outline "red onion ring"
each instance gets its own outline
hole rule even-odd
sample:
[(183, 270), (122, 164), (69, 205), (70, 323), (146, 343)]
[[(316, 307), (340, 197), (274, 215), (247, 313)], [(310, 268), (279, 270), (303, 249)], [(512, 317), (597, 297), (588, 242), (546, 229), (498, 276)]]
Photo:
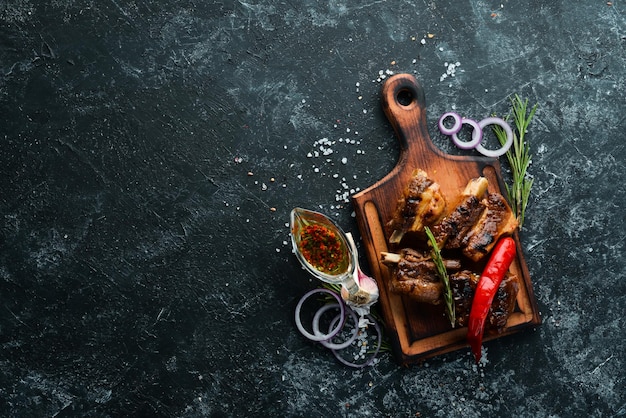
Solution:
[[(343, 349), (349, 346), (358, 336), (359, 322), (356, 312), (348, 307), (346, 307), (346, 318), (349, 314), (355, 324), (352, 334), (348, 339), (341, 343), (334, 343), (331, 341), (333, 337), (327, 340), (319, 341), (321, 345), (325, 346), (327, 348), (337, 350)], [(325, 305), (317, 311), (313, 319), (313, 331), (315, 335), (321, 334), (319, 328), (319, 320), (324, 313), (329, 310), (335, 308), (339, 308), (338, 304), (328, 304)], [(339, 314), (330, 322), (329, 329), (332, 329), (342, 318), (341, 314)], [(344, 327), (345, 325), (345, 318), (344, 319)]]
[(513, 142), (513, 133), (511, 127), (505, 121), (500, 118), (494, 117), (489, 117), (480, 121), (478, 124), (483, 130), (486, 126), (491, 124), (498, 125), (503, 128), (507, 136), (507, 139), (505, 143), (500, 149), (496, 150), (489, 150), (485, 148), (479, 143), (475, 149), (483, 155), (489, 157), (498, 157), (506, 153), (510, 148)]
[(369, 314), (367, 314), (366, 317), (374, 327), (376, 329), (378, 336), (377, 344), (374, 350), (367, 359), (364, 363), (356, 363), (349, 361), (344, 358), (339, 354), (339, 350), (331, 350), (334, 355), (338, 361), (345, 365), (352, 367), (358, 368), (362, 368), (372, 364), (380, 350), (382, 342), (382, 331), (377, 321)]
[(451, 134), (451, 138), (453, 142), (458, 148), (466, 150), (476, 148), (480, 143), (483, 137), (483, 132), (482, 128), (479, 123), (471, 119), (466, 118), (462, 118), (462, 124), (467, 124), (473, 127), (472, 136), (472, 140), (467, 142), (460, 140), (458, 136), (458, 132)]
[[(342, 300), (338, 294), (328, 289), (318, 288), (319, 289), (314, 289), (308, 292), (301, 298), (296, 307), (295, 314), (295, 320), (296, 326), (302, 335), (309, 339), (309, 340), (318, 342), (328, 340), (332, 338), (338, 334), (344, 325), (346, 314), (346, 308)], [(331, 295), (336, 299), (339, 306), (341, 319), (335, 328), (329, 330), (328, 334), (323, 334), (319, 332), (312, 334), (305, 329), (300, 316), (302, 307), (305, 301), (310, 297), (319, 293), (325, 293)]]
[[(450, 135), (457, 134), (461, 130), (462, 126), (462, 119), (460, 115), (454, 112), (447, 112), (442, 115), (438, 121), (438, 125), (441, 132), (445, 135)], [(444, 124), (444, 120), (449, 117), (452, 117), (454, 120), (454, 124), (451, 128), (447, 128)]]

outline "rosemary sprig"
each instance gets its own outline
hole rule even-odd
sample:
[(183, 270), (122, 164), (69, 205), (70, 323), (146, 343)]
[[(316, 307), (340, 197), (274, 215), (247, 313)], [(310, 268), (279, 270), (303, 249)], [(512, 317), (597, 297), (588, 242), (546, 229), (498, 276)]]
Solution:
[[(523, 100), (516, 94), (511, 100), (512, 106), (511, 115), (514, 121), (513, 138), (513, 144), (506, 154), (512, 173), (512, 181), (511, 185), (505, 184), (506, 189), (509, 201), (518, 220), (520, 229), (524, 223), (525, 213), (534, 179), (528, 175), (527, 170), (531, 162), (531, 158), (530, 147), (525, 138), (528, 128), (537, 109), (537, 104), (528, 110), (528, 99)], [(506, 143), (506, 134), (504, 130), (498, 126), (493, 131), (501, 144)]]
[(435, 238), (428, 226), (426, 226), (425, 230), (432, 248), (432, 259), (436, 266), (439, 275), (444, 285), (444, 300), (446, 304), (446, 312), (452, 327), (455, 328), (455, 307), (450, 286), (448, 275), (442, 259), (440, 251)]

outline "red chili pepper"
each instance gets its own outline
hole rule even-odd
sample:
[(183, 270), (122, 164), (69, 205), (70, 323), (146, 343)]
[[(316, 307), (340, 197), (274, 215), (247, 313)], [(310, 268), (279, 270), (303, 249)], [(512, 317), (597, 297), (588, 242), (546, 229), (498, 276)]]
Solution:
[(494, 249), (484, 269), (476, 288), (473, 299), (469, 318), (467, 338), (477, 364), (481, 357), (481, 350), (483, 333), (487, 316), (495, 295), (516, 254), (516, 248), (515, 241), (510, 237), (506, 237), (499, 240)]

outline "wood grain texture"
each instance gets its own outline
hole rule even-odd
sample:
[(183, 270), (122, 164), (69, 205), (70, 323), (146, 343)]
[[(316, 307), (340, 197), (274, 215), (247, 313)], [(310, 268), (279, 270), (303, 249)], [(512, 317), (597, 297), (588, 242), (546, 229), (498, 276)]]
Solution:
[[(389, 78), (383, 86), (382, 95), (382, 106), (400, 141), (401, 150), (399, 159), (393, 170), (372, 186), (353, 196), (352, 200), (372, 275), (376, 278), (380, 289), (380, 303), (388, 334), (391, 340), (396, 358), (400, 364), (407, 365), (429, 357), (466, 347), (466, 328), (451, 329), (443, 307), (418, 303), (408, 298), (389, 291), (388, 284), (391, 279), (391, 270), (380, 262), (380, 252), (389, 250), (385, 225), (393, 216), (397, 203), (414, 169), (420, 168), (426, 171), (432, 179), (439, 183), (443, 194), (449, 198), (457, 196), (471, 178), (483, 176), (489, 180), (489, 192), (501, 192), (505, 190), (502, 181), (498, 159), (475, 156), (453, 156), (444, 153), (433, 144), (427, 131), (425, 98), (423, 90), (415, 78), (408, 74), (398, 74)], [(520, 278), (521, 284), (517, 299), (517, 306), (502, 334), (485, 336), (485, 341), (516, 332), (526, 327), (540, 324), (540, 319), (529, 273), (523, 255), (517, 231), (514, 235), (518, 250), (517, 257), (510, 269)]]

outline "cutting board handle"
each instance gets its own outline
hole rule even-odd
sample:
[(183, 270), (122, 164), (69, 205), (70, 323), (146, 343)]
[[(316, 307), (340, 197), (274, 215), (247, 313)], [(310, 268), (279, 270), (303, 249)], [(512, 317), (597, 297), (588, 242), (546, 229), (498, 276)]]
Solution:
[(426, 107), (424, 90), (414, 76), (404, 73), (391, 76), (385, 83), (382, 90), (382, 104), (385, 114), (392, 125), (400, 142), (403, 154), (422, 154), (431, 152), (438, 155), (442, 155), (441, 151), (434, 145), (429, 137), (426, 120)]

